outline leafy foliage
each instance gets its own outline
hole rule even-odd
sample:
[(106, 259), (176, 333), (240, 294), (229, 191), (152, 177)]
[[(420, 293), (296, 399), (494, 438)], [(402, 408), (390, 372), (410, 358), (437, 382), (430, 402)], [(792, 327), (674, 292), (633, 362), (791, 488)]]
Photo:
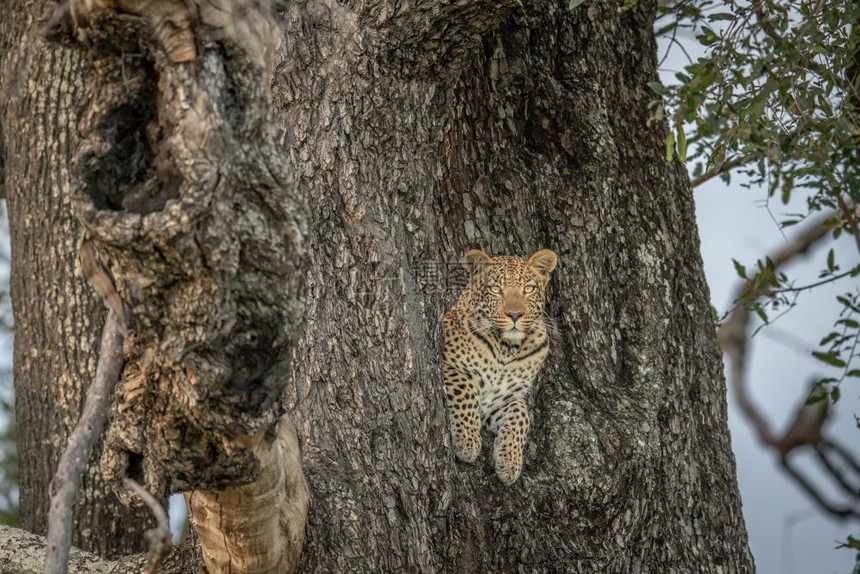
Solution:
[(746, 4), (700, 0), (660, 6), (661, 19), (672, 20), (658, 30), (666, 35), (685, 28), (696, 32), (698, 41), (709, 49), (706, 57), (692, 63), (676, 74), (677, 84), (667, 87), (652, 84), (652, 89), (669, 100), (668, 109), (662, 102), (656, 103), (655, 118), (670, 117), (675, 128), (675, 150), (682, 159), (693, 163), (694, 178), (709, 174), (721, 175), (728, 181), (730, 168), (735, 167), (750, 178), (749, 185), (767, 187), (772, 195), (779, 195), (786, 203), (795, 190), (809, 190), (810, 208), (837, 207), (836, 197), (846, 193), (854, 202), (860, 201), (860, 180), (855, 167), (857, 140), (860, 135), (854, 112), (860, 108), (860, 99), (854, 85), (857, 74), (858, 33), (852, 29), (860, 13), (860, 4), (843, 0), (828, 2), (795, 0), (754, 2)]
[[(860, 179), (858, 149), (860, 137), (860, 32), (857, 28), (860, 4), (849, 0), (759, 0), (747, 3), (711, 0), (684, 0), (659, 6), (658, 33), (670, 36), (675, 44), (678, 31), (692, 31), (707, 53), (676, 74), (677, 83), (667, 86), (652, 81), (651, 90), (663, 97), (653, 102), (655, 120), (669, 119), (674, 128), (666, 137), (667, 158), (675, 155), (691, 164), (694, 186), (717, 176), (728, 182), (734, 171), (746, 176), (744, 186), (767, 189), (769, 197), (777, 197), (786, 205), (796, 193), (806, 198), (807, 213), (785, 215), (779, 223), (783, 228), (794, 225), (821, 210), (835, 213), (826, 223), (834, 240), (844, 233), (853, 235), (860, 252), (856, 204), (860, 203)], [(757, 261), (754, 274), (735, 260), (735, 269), (747, 285), (739, 304), (749, 305), (766, 325), (795, 306), (798, 293), (860, 274), (860, 265), (842, 266), (830, 248), (817, 282), (799, 286), (768, 259)], [(841, 393), (834, 386), (858, 374), (858, 299), (860, 291), (855, 290), (836, 297), (842, 308), (831, 333), (824, 337), (812, 356), (839, 373), (822, 378), (812, 400), (820, 400), (826, 391), (835, 402)]]

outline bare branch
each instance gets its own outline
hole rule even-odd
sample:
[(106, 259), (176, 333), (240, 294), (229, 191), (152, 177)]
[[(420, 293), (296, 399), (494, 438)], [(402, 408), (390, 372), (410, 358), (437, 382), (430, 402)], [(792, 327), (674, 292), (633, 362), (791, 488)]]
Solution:
[[(745, 305), (738, 305), (732, 312), (729, 318), (721, 327), (719, 333), (720, 346), (729, 359), (729, 378), (739, 407), (746, 418), (753, 424), (760, 440), (766, 444), (775, 445), (777, 441), (766, 421), (748, 395), (744, 378), (750, 311)], [(831, 228), (827, 223), (832, 214), (817, 220), (811, 225), (795, 240), (776, 253), (771, 258), (776, 268), (804, 253), (812, 246), (828, 235)], [(749, 295), (751, 284), (745, 282), (737, 289), (735, 299), (740, 300)]]
[(860, 518), (860, 514), (856, 511), (848, 507), (836, 507), (827, 502), (813, 485), (788, 462), (787, 458), (782, 458), (781, 464), (784, 469), (794, 480), (812, 499), (819, 507), (827, 513), (842, 519), (850, 517), (856, 518)]
[(717, 165), (691, 180), (691, 187), (695, 188), (716, 177), (730, 171), (735, 168), (745, 165), (756, 159), (758, 156), (754, 154), (747, 154)]
[[(801, 406), (788, 430), (780, 437), (774, 434), (764, 417), (748, 395), (745, 374), (750, 313), (749, 306), (739, 304), (721, 328), (719, 334), (720, 345), (728, 360), (730, 382), (738, 405), (743, 415), (753, 426), (760, 441), (778, 453), (781, 466), (785, 471), (813, 500), (824, 511), (842, 519), (849, 517), (860, 518), (860, 513), (850, 506), (838, 507), (827, 502), (818, 489), (789, 463), (789, 454), (799, 447), (813, 448), (822, 462), (825, 471), (847, 492), (851, 493), (855, 500), (860, 500), (860, 495), (827, 454), (834, 451), (859, 475), (860, 466), (844, 448), (822, 435), (822, 429), (827, 420), (829, 403), (825, 401), (814, 404)], [(775, 269), (803, 254), (822, 239), (829, 236), (832, 226), (829, 222), (836, 214), (831, 213), (816, 220), (797, 238), (771, 257)], [(745, 282), (736, 290), (736, 301), (745, 300), (749, 305), (763, 294), (753, 282)]]
[(125, 478), (122, 485), (135, 492), (153, 512), (157, 522), (156, 528), (147, 531), (146, 536), (149, 546), (149, 558), (142, 574), (156, 574), (159, 569), (164, 558), (171, 549), (172, 543), (168, 517), (163, 507), (154, 496), (132, 479)]
[(52, 495), (48, 519), (47, 554), (43, 569), (43, 574), (66, 574), (71, 544), (72, 511), (75, 496), (80, 484), (81, 475), (86, 466), (95, 442), (101, 433), (106, 422), (111, 398), (123, 364), (123, 347), (124, 337), (114, 315), (109, 313), (103, 331), (96, 375), (89, 389), (81, 417), (62, 456), (52, 483)]

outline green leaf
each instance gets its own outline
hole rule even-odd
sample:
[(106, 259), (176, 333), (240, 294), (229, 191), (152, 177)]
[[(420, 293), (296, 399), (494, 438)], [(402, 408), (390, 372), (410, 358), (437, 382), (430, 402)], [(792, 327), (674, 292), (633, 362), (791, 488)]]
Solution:
[(846, 363), (837, 356), (839, 355), (835, 352), (826, 352), (813, 351), (812, 354), (816, 359), (830, 365), (837, 367), (845, 367)]
[(675, 136), (673, 132), (669, 132), (666, 138), (665, 143), (666, 161), (671, 162), (673, 157), (675, 145)]
[[(667, 96), (671, 95), (670, 90), (664, 86), (661, 82), (657, 81), (650, 81), (646, 83), (651, 89), (653, 91), (659, 95), (663, 96)], [(571, 0), (572, 2), (577, 0)], [(580, 0), (580, 2), (583, 1), (585, 0)]]
[(687, 144), (687, 140), (684, 132), (682, 124), (679, 122), (676, 127), (677, 135), (677, 150), (679, 158), (682, 163), (686, 163)]
[(573, 10), (584, 2), (584, 0), (569, 0), (568, 3), (568, 9), (569, 11), (573, 11)]
[(655, 36), (659, 37), (664, 35), (671, 31), (677, 27), (679, 23), (678, 21), (673, 21), (666, 25), (655, 31)]
[(760, 304), (756, 303), (753, 306), (754, 310), (764, 323), (769, 324), (769, 319), (766, 313)]
[(839, 334), (838, 332), (831, 332), (820, 341), (819, 346), (821, 346), (825, 345), (833, 340), (840, 335)]
[(838, 401), (841, 395), (840, 390), (838, 386), (833, 386), (830, 392), (830, 395), (831, 399), (834, 404)]
[(723, 13), (712, 14), (708, 16), (708, 20), (712, 22), (715, 21), (730, 21), (735, 18), (734, 14), (728, 13), (723, 12)]
[(817, 394), (815, 395), (811, 395), (806, 399), (805, 404), (808, 405), (812, 405), (821, 402), (827, 398), (827, 394)]
[(842, 543), (837, 546), (837, 548), (848, 548), (858, 550), (860, 550), (860, 541), (852, 536), (849, 535), (847, 539), (846, 543)]
[(830, 271), (834, 271), (835, 257), (834, 249), (830, 249), (828, 253), (827, 260), (827, 267)]
[(735, 269), (739, 277), (743, 279), (748, 280), (748, 279), (745, 267), (735, 259), (732, 259)]
[(845, 376), (855, 378), (860, 378), (860, 369), (852, 369), (847, 372)]
[(719, 39), (718, 35), (708, 26), (702, 26), (703, 34), (696, 37), (702, 45), (708, 46), (717, 42)]

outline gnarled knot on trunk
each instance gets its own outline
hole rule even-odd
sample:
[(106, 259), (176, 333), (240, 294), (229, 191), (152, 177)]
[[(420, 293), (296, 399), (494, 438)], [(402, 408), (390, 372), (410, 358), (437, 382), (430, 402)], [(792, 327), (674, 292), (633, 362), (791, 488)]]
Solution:
[(231, 42), (243, 50), (248, 60), (271, 76), (271, 61), (280, 41), (280, 35), (270, 16), (271, 6), (268, 0), (67, 0), (41, 20), (43, 32), (49, 39), (62, 42), (74, 39), (85, 43), (91, 39), (92, 33), (113, 17), (122, 15), (140, 17), (146, 20), (171, 63), (191, 62), (197, 59), (198, 47), (194, 32), (195, 27), (206, 26), (219, 30)]
[[(269, 59), (276, 45), (273, 22), (257, 3), (205, 2), (80, 0), (49, 20), (51, 35), (88, 52), (87, 77), (80, 113), (80, 143), (72, 158), (73, 208), (85, 229), (94, 257), (90, 262), (107, 275), (129, 313), (130, 344), (126, 348), (126, 362), (114, 399), (101, 467), (107, 479), (115, 481), (121, 498), (129, 498), (119, 483), (125, 476), (134, 479), (159, 498), (177, 490), (216, 489), (249, 481), (258, 475), (260, 462), (254, 449), (275, 441), (275, 426), (284, 414), (283, 394), (292, 347), (298, 336), (303, 310), (306, 210), (294, 187), (276, 137), (269, 101)], [(188, 53), (186, 39), (193, 40), (194, 59), (179, 56)], [(164, 37), (167, 28), (180, 34)]]

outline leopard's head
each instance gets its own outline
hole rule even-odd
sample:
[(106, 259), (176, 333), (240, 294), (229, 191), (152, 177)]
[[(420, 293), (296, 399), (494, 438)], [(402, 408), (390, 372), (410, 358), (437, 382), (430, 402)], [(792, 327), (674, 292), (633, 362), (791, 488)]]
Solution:
[(481, 250), (471, 250), (463, 257), (463, 265), (469, 276), (469, 288), (471, 292), (472, 308), (479, 328), (487, 330), (510, 344), (519, 345), (542, 324), (546, 286), (557, 263), (557, 257), (553, 251), (545, 249), (537, 252), (528, 261), (516, 256), (491, 257)]

